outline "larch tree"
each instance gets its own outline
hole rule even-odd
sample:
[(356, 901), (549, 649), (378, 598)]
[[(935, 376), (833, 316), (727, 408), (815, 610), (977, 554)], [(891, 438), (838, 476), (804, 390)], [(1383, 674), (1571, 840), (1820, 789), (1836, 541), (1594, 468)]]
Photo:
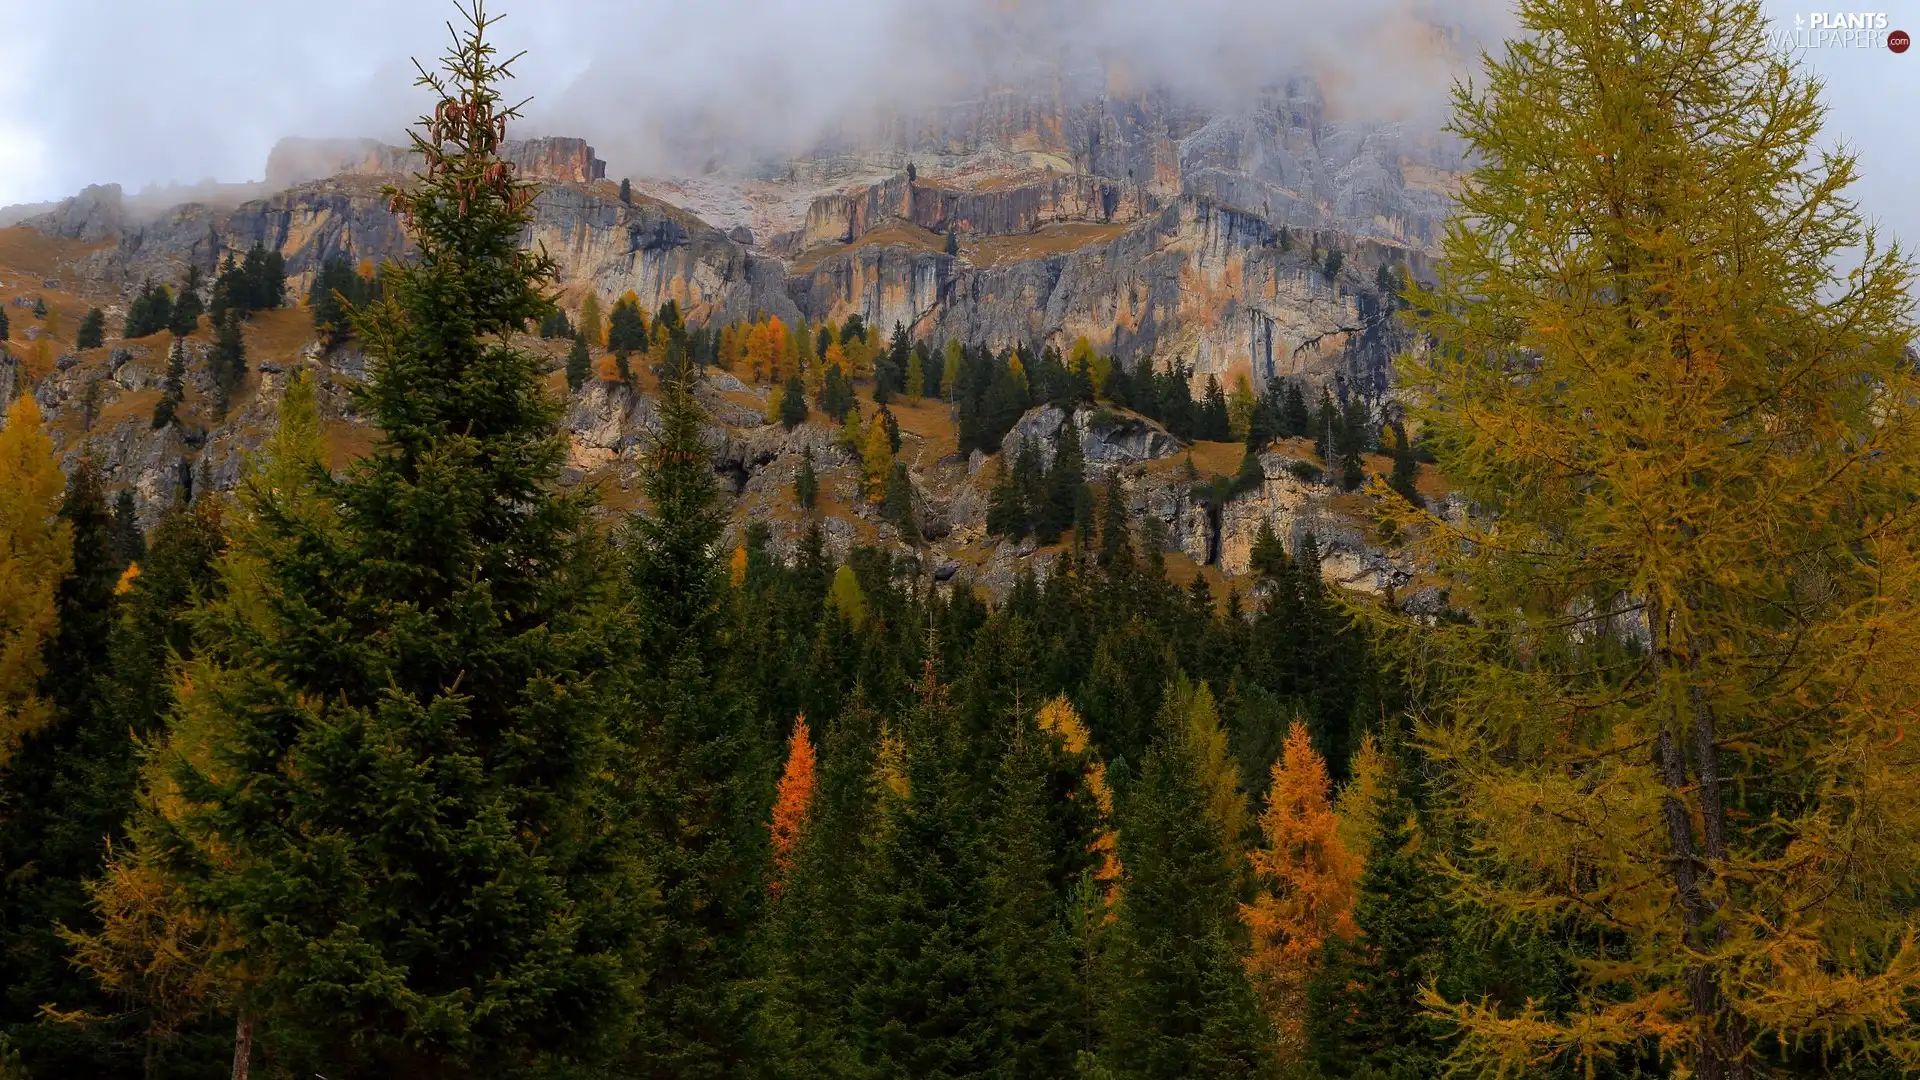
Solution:
[(439, 73), (421, 72), (435, 105), (412, 138), (424, 168), (412, 186), (386, 191), (420, 256), (387, 266), (384, 296), (353, 316), (373, 363), (358, 406), (381, 430), (373, 450), (338, 478), (303, 468), (313, 500), (266, 482), (249, 485), (235, 556), (247, 573), (196, 618), (202, 648), (184, 682), (163, 767), (182, 805), (156, 824), (166, 863), (201, 909), (246, 942), (239, 1039), (244, 1049), (254, 1021), (330, 1073), (465, 1076), (503, 1072), (529, 1060), (608, 1057), (629, 1038), (645, 896), (609, 768), (608, 639), (597, 543), (587, 526), (588, 496), (558, 490), (560, 405), (544, 390), (541, 358), (511, 346), (509, 336), (551, 312), (552, 260), (519, 248), (535, 193), (499, 155), (511, 117), (498, 92), (512, 65), (489, 42), (490, 17), (475, 0)]
[(793, 865), (797, 848), (810, 811), (816, 784), (815, 771), (815, 752), (804, 715), (797, 717), (789, 738), (787, 758), (777, 790), (770, 826), (772, 853), (772, 873), (769, 880), (770, 891), (777, 897)]
[(20, 740), (53, 720), (53, 708), (43, 695), (40, 683), (46, 671), (44, 645), (58, 629), (55, 601), (56, 589), (71, 570), (71, 526), (59, 516), (64, 480), (33, 395), (21, 395), (9, 407), (4, 428), (0, 428), (0, 769), (5, 768)]
[(1458, 89), (1454, 125), (1476, 160), (1444, 240), (1444, 280), (1409, 297), (1434, 345), (1403, 359), (1400, 380), (1449, 480), (1478, 512), (1452, 523), (1403, 503), (1394, 520), (1453, 596), (1473, 596), (1469, 619), (1420, 627), (1407, 657), (1432, 688), (1423, 731), (1477, 844), (1457, 872), (1461, 894), (1509, 923), (1568, 925), (1618, 943), (1608, 963), (1579, 966), (1580, 993), (1567, 1009), (1503, 1008), (1431, 993), (1426, 1003), (1459, 1027), (1461, 1059), (1490, 1068), (1604, 1060), (1645, 1045), (1702, 1080), (1739, 1080), (1765, 1072), (1763, 1058), (1835, 1063), (1852, 1056), (1920, 1066), (1920, 923), (1911, 902), (1920, 878), (1920, 758), (1908, 749), (1919, 657), (1920, 387), (1911, 357), (1913, 268), (1896, 247), (1883, 247), (1847, 197), (1855, 160), (1817, 148), (1824, 113), (1818, 82), (1773, 46), (1757, 0), (1522, 0), (1523, 37), (1486, 61), (1483, 86)]
[(1292, 1058), (1302, 1051), (1308, 982), (1329, 937), (1350, 938), (1356, 932), (1352, 915), (1359, 865), (1342, 840), (1329, 795), (1330, 783), (1325, 763), (1313, 748), (1305, 724), (1295, 719), (1289, 729), (1281, 760), (1273, 765), (1267, 807), (1259, 822), (1265, 845), (1251, 853), (1251, 865), (1261, 890), (1252, 904), (1242, 905), (1241, 913), (1253, 939), (1248, 968), (1261, 991), (1282, 1053)]

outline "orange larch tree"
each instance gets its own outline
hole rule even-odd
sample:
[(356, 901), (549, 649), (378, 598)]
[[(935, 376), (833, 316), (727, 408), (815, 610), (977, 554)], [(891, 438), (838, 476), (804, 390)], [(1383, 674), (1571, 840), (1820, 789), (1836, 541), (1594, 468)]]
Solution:
[(816, 786), (815, 753), (804, 714), (797, 717), (790, 737), (786, 764), (778, 787), (770, 824), (773, 870), (770, 880), (770, 892), (778, 897), (795, 861), (796, 849), (809, 814)]
[(1291, 725), (1280, 762), (1274, 763), (1268, 805), (1260, 823), (1266, 844), (1249, 856), (1261, 890), (1252, 904), (1242, 905), (1242, 917), (1253, 941), (1247, 965), (1276, 1029), (1281, 1053), (1294, 1057), (1302, 1049), (1307, 987), (1328, 936), (1350, 937), (1356, 933), (1352, 912), (1360, 866), (1341, 838), (1340, 825), (1329, 798), (1329, 777), (1324, 761), (1313, 748), (1305, 726), (1297, 720)]

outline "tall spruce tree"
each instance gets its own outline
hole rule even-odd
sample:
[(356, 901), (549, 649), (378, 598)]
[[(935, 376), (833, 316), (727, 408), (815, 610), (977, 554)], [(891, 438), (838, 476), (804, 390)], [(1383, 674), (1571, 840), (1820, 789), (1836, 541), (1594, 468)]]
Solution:
[(645, 1075), (697, 1078), (737, 1075), (751, 1059), (751, 938), (765, 896), (766, 816), (773, 790), (771, 733), (753, 715), (731, 653), (727, 577), (721, 568), (719, 539), (725, 518), (712, 471), (705, 412), (694, 396), (697, 374), (691, 356), (671, 353), (663, 379), (658, 428), (647, 454), (647, 513), (632, 522), (630, 584), (636, 621), (632, 650), (638, 662), (628, 703), (629, 737), (647, 771), (639, 802), (640, 821), (652, 845), (660, 899), (660, 928), (633, 1061)]
[(1433, 696), (1429, 739), (1478, 831), (1468, 886), (1504, 921), (1564, 920), (1617, 943), (1609, 962), (1579, 965), (1573, 1010), (1512, 1012), (1443, 992), (1428, 1001), (1460, 1026), (1471, 1063), (1508, 1070), (1555, 1058), (1582, 1062), (1654, 1041), (1666, 1062), (1704, 1080), (1756, 1077), (1816, 1031), (1822, 1047), (1863, 1049), (1909, 1071), (1919, 1065), (1920, 923), (1913, 906), (1920, 814), (1920, 756), (1898, 751), (1920, 651), (1920, 534), (1912, 497), (1920, 460), (1910, 261), (1878, 243), (1847, 194), (1855, 159), (1822, 150), (1819, 83), (1772, 43), (1769, 19), (1755, 0), (1633, 0), (1622, 4), (1521, 2), (1522, 40), (1485, 60), (1485, 81), (1456, 93), (1456, 128), (1477, 161), (1444, 244), (1445, 282), (1409, 297), (1438, 346), (1401, 362), (1413, 418), (1432, 427), (1440, 468), (1468, 503), (1494, 512), (1449, 523), (1404, 505), (1392, 516), (1453, 595), (1472, 598), (1472, 618), (1423, 627), (1407, 655)]
[(95, 307), (89, 309), (79, 324), (76, 334), (75, 346), (79, 349), (97, 348), (103, 344), (105, 339), (105, 315), (101, 308)]
[(487, 39), (491, 21), (476, 1), (439, 74), (421, 74), (437, 105), (412, 140), (425, 165), (418, 185), (386, 193), (420, 252), (419, 262), (390, 266), (385, 297), (355, 316), (374, 363), (358, 404), (382, 433), (372, 452), (337, 479), (308, 464), (287, 481), (250, 484), (231, 590), (199, 619), (203, 647), (177, 714), (165, 768), (182, 801), (159, 831), (173, 874), (246, 945), (240, 1042), (256, 1022), (292, 1054), (330, 1075), (498, 1076), (533, 1060), (600, 1057), (626, 1039), (643, 898), (608, 761), (602, 672), (610, 664), (582, 496), (557, 493), (559, 405), (542, 390), (539, 358), (512, 347), (506, 337), (550, 311), (551, 260), (518, 249), (534, 193), (498, 155), (508, 118), (497, 85), (511, 73)]
[(1158, 732), (1123, 807), (1118, 854), (1124, 873), (1104, 980), (1107, 994), (1101, 1064), (1114, 1077), (1147, 1080), (1184, 1080), (1189, 1077), (1257, 1077), (1270, 1073), (1270, 1034), (1246, 972), (1238, 938), (1239, 865), (1228, 851), (1239, 840), (1221, 814), (1221, 792), (1206, 740), (1194, 738), (1189, 693), (1168, 692)]

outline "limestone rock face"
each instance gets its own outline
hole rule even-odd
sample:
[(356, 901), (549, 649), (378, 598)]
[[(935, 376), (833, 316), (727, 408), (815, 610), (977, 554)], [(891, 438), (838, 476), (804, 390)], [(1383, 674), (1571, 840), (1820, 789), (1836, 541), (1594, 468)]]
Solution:
[(56, 208), (35, 221), (41, 231), (50, 236), (91, 242), (117, 238), (127, 223), (121, 188), (118, 184), (88, 186), (77, 195), (60, 203)]

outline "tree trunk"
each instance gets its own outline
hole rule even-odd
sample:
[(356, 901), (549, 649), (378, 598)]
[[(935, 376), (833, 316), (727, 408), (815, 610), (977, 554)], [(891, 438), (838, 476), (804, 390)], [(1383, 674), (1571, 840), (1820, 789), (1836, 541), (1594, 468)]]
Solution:
[(252, 1016), (242, 1007), (239, 1011), (236, 1024), (234, 1056), (232, 1068), (232, 1080), (248, 1080), (250, 1072), (250, 1056), (254, 1023)]

